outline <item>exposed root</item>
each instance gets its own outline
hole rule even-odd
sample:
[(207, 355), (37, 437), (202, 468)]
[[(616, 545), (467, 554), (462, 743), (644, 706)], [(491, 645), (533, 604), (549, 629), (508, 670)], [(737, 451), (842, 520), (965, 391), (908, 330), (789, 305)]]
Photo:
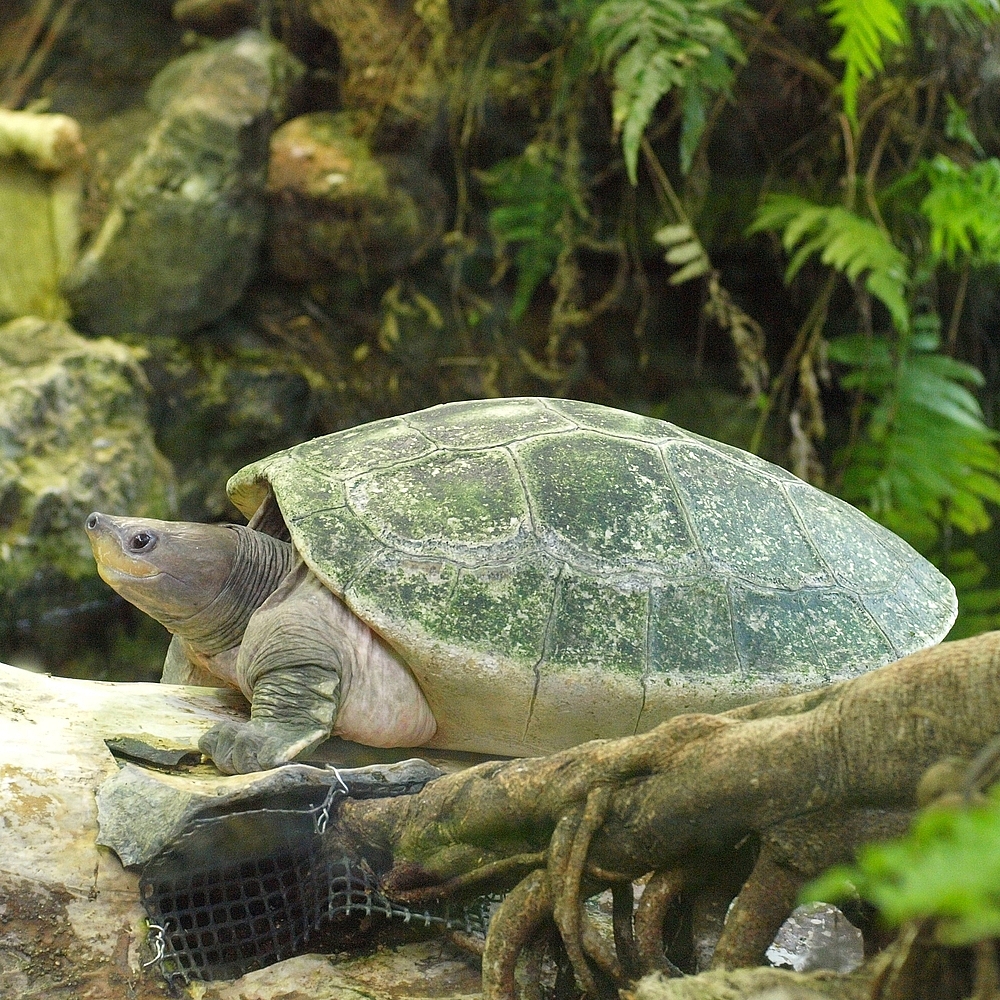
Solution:
[(483, 1000), (516, 1000), (515, 965), (519, 954), (538, 932), (552, 913), (552, 896), (547, 872), (541, 868), (530, 873), (508, 894), (491, 921), (483, 954), (482, 969)]
[(799, 875), (780, 863), (771, 845), (765, 844), (761, 849), (751, 874), (734, 900), (713, 955), (710, 968), (728, 969), (763, 964), (766, 951), (784, 920), (793, 908), (804, 880)]
[(580, 986), (592, 995), (597, 993), (597, 986), (584, 954), (581, 939), (581, 886), (587, 853), (594, 834), (604, 822), (611, 797), (610, 786), (602, 785), (590, 789), (581, 815), (572, 813), (565, 814), (557, 824), (550, 842), (548, 872), (553, 898), (553, 915)]
[(637, 978), (641, 970), (640, 957), (634, 934), (633, 925), (634, 896), (632, 882), (617, 882), (612, 887), (612, 897), (613, 903), (612, 918), (615, 950), (622, 976), (630, 979)]
[[(628, 977), (637, 969), (679, 973), (665, 957), (664, 926), (678, 926), (686, 937), (696, 919), (723, 914), (735, 895), (713, 964), (731, 967), (757, 960), (793, 904), (798, 885), (833, 863), (850, 858), (858, 844), (899, 834), (921, 799), (922, 774), (945, 757), (953, 763), (936, 773), (943, 790), (960, 798), (963, 786), (989, 783), (1000, 755), (993, 747), (970, 770), (963, 764), (996, 739), (1000, 725), (1000, 632), (922, 651), (864, 676), (805, 695), (780, 698), (715, 716), (681, 716), (633, 738), (597, 741), (542, 758), (483, 764), (436, 780), (415, 796), (340, 803), (336, 834), (351, 851), (375, 849), (390, 862), (383, 876), (387, 894), (402, 902), (470, 896), (471, 891), (511, 891), (494, 920), (483, 954), (486, 1000), (515, 997), (514, 962), (551, 915), (567, 951), (558, 979), (571, 991), (573, 975), (584, 990), (598, 996), (605, 972)], [(905, 938), (872, 976), (883, 1000), (913, 999), (905, 990), (942, 980), (922, 964), (933, 951), (934, 942), (921, 940), (908, 960)], [(598, 948), (581, 912), (581, 900), (603, 886), (616, 886), (613, 916), (618, 963), (607, 958), (608, 938)], [(654, 871), (632, 918), (629, 883)], [(685, 940), (678, 938), (669, 953), (686, 966)], [(982, 989), (991, 990), (991, 965), (982, 957)], [(938, 798), (928, 780), (923, 793)]]
[(687, 870), (680, 867), (654, 873), (647, 883), (637, 906), (634, 918), (635, 938), (641, 973), (659, 971), (668, 976), (680, 977), (684, 973), (666, 958), (663, 930), (668, 910), (683, 889), (687, 879)]

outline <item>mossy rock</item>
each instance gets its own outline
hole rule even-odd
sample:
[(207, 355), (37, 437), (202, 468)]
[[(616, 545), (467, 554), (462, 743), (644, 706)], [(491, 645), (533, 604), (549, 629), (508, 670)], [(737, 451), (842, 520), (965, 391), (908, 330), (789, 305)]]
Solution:
[(113, 200), (103, 224), (67, 282), (67, 294), (80, 322), (90, 331), (114, 335), (129, 333), (186, 334), (220, 317), (239, 299), (256, 268), (266, 213), (263, 190), (270, 131), (286, 112), (291, 91), (303, 67), (277, 42), (254, 32), (247, 32), (169, 63), (152, 83), (146, 99), (159, 118), (142, 148), (116, 182)]
[(0, 326), (0, 586), (7, 604), (41, 572), (77, 581), (97, 575), (82, 523), (90, 510), (141, 511), (150, 516), (170, 516), (174, 508), (173, 470), (156, 448), (146, 409), (147, 384), (136, 351), (108, 339), (88, 340), (78, 335), (67, 323), (27, 317)]

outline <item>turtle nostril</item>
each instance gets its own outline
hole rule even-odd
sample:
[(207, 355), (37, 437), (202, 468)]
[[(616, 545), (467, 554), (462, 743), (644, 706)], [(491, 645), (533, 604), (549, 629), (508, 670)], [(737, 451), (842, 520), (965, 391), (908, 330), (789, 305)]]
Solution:
[(99, 521), (99, 514), (95, 512), (90, 514), (86, 521), (86, 528), (89, 530), (93, 530), (97, 528)]

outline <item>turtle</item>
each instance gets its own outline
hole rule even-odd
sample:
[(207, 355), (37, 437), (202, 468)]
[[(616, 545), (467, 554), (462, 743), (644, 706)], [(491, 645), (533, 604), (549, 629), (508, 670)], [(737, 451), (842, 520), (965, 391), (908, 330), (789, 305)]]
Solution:
[(332, 734), (372, 746), (425, 746), (509, 756), (539, 755), (594, 739), (632, 735), (683, 712), (716, 712), (771, 696), (802, 692), (878, 667), (944, 638), (957, 614), (952, 583), (903, 540), (851, 506), (755, 455), (652, 417), (578, 400), (518, 397), (454, 402), (317, 437), (249, 465), (229, 479), (228, 493), (249, 524), (207, 525), (92, 513), (85, 524), (102, 579), (173, 632), (162, 679), (176, 682), (207, 675), (239, 688), (251, 702), (250, 719), (217, 724), (199, 744), (228, 773), (269, 768), (306, 754)]

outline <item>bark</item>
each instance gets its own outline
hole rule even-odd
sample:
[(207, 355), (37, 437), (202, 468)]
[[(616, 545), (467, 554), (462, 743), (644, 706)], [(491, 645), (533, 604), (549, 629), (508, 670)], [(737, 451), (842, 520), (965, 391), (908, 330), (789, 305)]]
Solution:
[[(1000, 633), (989, 634), (924, 650), (858, 678), (803, 695), (766, 701), (719, 715), (680, 715), (647, 733), (618, 740), (596, 741), (543, 758), (486, 763), (434, 782), (417, 796), (364, 803), (345, 801), (340, 814), (340, 835), (392, 855), (393, 865), (385, 880), (396, 893), (418, 895), (449, 891), (456, 879), (468, 883), (474, 874), (494, 866), (513, 870), (534, 864), (535, 854), (544, 852), (560, 818), (583, 805), (592, 789), (607, 785), (612, 791), (605, 821), (594, 834), (588, 856), (591, 867), (631, 878), (705, 852), (722, 849), (755, 832), (775, 831), (796, 819), (852, 816), (864, 828), (881, 812), (913, 809), (918, 781), (926, 768), (947, 755), (970, 758), (1000, 731)], [(861, 831), (844, 831), (851, 840)]]

